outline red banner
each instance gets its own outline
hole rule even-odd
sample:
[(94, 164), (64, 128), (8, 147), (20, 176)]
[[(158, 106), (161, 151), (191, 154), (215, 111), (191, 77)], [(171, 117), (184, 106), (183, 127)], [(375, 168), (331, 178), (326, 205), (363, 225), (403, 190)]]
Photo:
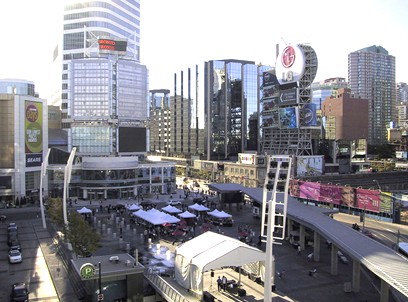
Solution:
[(333, 204), (340, 205), (342, 196), (341, 191), (342, 187), (340, 186), (325, 184), (320, 184), (320, 192), (319, 201), (325, 202)]
[(320, 192), (320, 185), (322, 184), (315, 182), (304, 182), (300, 184), (300, 197), (303, 198), (314, 200), (319, 200)]
[(377, 190), (373, 190), (357, 188), (356, 190), (355, 188), (356, 195), (356, 199), (357, 207), (361, 209), (366, 209), (364, 210), (375, 212), (379, 212), (380, 208), (380, 192)]

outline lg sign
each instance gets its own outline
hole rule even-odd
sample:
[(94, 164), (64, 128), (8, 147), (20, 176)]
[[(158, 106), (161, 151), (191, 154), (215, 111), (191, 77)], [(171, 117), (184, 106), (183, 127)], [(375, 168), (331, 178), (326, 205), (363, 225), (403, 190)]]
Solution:
[(281, 85), (296, 82), (298, 82), (304, 73), (305, 67), (305, 57), (302, 48), (296, 45), (287, 45), (283, 50), (278, 56), (276, 62), (276, 75), (278, 80)]

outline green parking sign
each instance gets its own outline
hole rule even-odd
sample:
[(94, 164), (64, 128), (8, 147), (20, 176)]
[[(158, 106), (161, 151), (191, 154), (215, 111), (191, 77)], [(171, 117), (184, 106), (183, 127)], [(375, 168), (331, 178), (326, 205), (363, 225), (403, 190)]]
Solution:
[(88, 279), (92, 278), (95, 274), (96, 268), (95, 270), (95, 266), (91, 263), (86, 263), (82, 265), (80, 269), (80, 274), (83, 279)]

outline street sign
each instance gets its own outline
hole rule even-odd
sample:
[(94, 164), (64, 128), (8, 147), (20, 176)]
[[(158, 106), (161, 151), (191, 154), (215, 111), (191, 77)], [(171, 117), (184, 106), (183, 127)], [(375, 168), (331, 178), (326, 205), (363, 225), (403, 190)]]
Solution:
[(104, 299), (104, 295), (102, 294), (98, 294), (98, 298), (97, 296), (98, 301), (103, 301)]

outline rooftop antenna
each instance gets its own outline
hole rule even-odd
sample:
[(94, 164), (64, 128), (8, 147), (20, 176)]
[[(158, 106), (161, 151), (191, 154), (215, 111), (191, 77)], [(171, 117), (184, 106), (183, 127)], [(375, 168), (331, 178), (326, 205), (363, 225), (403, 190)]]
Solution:
[(284, 43), (286, 46), (287, 44), (283, 37), (281, 37), (281, 39)]

